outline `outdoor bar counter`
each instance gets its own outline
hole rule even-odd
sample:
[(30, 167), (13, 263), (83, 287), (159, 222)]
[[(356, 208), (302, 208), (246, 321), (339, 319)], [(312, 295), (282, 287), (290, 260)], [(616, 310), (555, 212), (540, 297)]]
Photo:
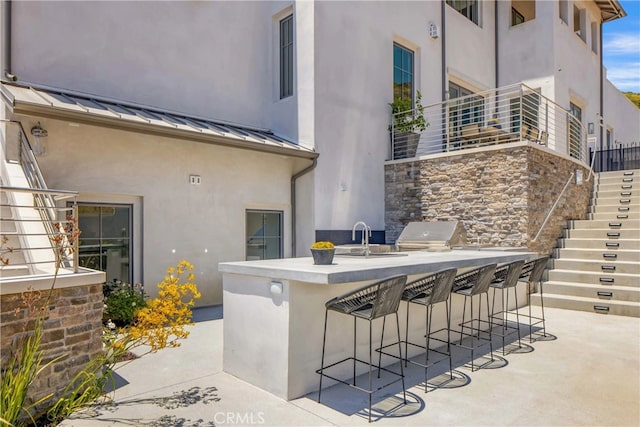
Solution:
[[(224, 371), (287, 400), (297, 398), (318, 389), (319, 376), (315, 372), (320, 366), (325, 308), (325, 302), (334, 297), (375, 281), (397, 274), (406, 274), (409, 281), (428, 273), (451, 267), (462, 269), (493, 263), (502, 263), (522, 259), (529, 260), (535, 258), (535, 253), (498, 250), (454, 250), (446, 252), (428, 252), (418, 251), (386, 256), (357, 257), (336, 255), (332, 265), (314, 265), (312, 257), (239, 262), (224, 262), (219, 264), (219, 270), (223, 275), (224, 338), (223, 363)], [(329, 316), (326, 363), (350, 356), (353, 350), (353, 319), (331, 312)], [(411, 309), (410, 336), (419, 341), (424, 334), (425, 322), (423, 309)], [(358, 322), (358, 358), (365, 358), (368, 347), (368, 327), (366, 322)], [(452, 325), (456, 325), (462, 314), (463, 298), (452, 294)], [(445, 325), (444, 307), (437, 307), (433, 315), (434, 329)], [(395, 341), (393, 320), (385, 332), (385, 345)], [(406, 310), (403, 302), (399, 308), (401, 334), (404, 335)], [(374, 323), (374, 340), (380, 336), (381, 321)], [(524, 287), (521, 288), (523, 298), (519, 301), (526, 301)], [(343, 374), (345, 378), (350, 375), (347, 368)]]

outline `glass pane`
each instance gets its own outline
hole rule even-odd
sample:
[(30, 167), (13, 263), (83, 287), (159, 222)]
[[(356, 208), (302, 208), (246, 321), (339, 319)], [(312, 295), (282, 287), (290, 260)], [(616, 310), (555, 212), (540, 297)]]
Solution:
[(92, 206), (83, 206), (81, 204), (78, 208), (78, 225), (81, 232), (81, 239), (90, 238), (97, 238), (100, 234), (100, 223), (99, 221), (100, 207)]
[(281, 234), (280, 225), (280, 213), (265, 213), (264, 217), (265, 237), (278, 237), (278, 239)]
[(402, 48), (394, 44), (393, 51), (394, 58), (393, 63), (394, 67), (402, 67)]
[(80, 236), (79, 247), (79, 257), (81, 266), (106, 272), (106, 281), (117, 279), (130, 283), (132, 279), (130, 254), (131, 246), (131, 206), (78, 205), (79, 225), (82, 232)]
[(412, 63), (413, 56), (411, 52), (404, 50), (403, 55), (403, 60), (402, 67), (404, 71), (408, 72), (412, 72), (413, 68)]
[(266, 238), (265, 241), (264, 259), (276, 259), (281, 257), (280, 244), (280, 237), (273, 237), (271, 238)]

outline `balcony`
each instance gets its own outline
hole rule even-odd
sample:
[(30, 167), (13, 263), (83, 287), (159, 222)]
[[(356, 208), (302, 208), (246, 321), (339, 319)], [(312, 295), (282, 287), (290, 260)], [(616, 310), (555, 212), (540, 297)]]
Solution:
[[(441, 153), (456, 152), (507, 143), (526, 141), (543, 146), (559, 154), (577, 159), (586, 164), (588, 160), (586, 147), (587, 133), (579, 119), (553, 101), (543, 96), (537, 91), (523, 84), (517, 84), (470, 95), (408, 111), (393, 114), (391, 122), (391, 160), (405, 159)], [(422, 112), (429, 126), (422, 133), (397, 132), (398, 124), (405, 120), (415, 119)]]

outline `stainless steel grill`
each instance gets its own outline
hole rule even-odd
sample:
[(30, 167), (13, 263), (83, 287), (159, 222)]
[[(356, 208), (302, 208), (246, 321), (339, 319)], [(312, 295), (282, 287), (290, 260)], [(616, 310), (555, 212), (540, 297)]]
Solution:
[(430, 222), (410, 222), (403, 230), (396, 242), (396, 246), (399, 251), (422, 250), (438, 250), (443, 251), (450, 250), (452, 246), (467, 246), (467, 240), (466, 232), (461, 222), (457, 221), (434, 221)]

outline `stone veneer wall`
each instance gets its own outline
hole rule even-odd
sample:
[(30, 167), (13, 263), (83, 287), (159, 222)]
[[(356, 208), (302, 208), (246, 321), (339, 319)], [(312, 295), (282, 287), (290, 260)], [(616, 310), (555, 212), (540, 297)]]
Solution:
[[(31, 399), (36, 400), (49, 393), (59, 391), (94, 357), (102, 350), (102, 324), (103, 300), (102, 284), (86, 285), (54, 289), (48, 307), (48, 312), (41, 347), (45, 351), (43, 364), (62, 355), (66, 356), (45, 369), (36, 379), (29, 393)], [(34, 321), (26, 309), (20, 292), (0, 295), (0, 344), (2, 359), (3, 369), (21, 339), (33, 330)], [(41, 303), (45, 302), (49, 290), (41, 290)]]
[[(589, 169), (570, 159), (561, 157), (546, 149), (524, 143), (518, 143), (501, 148), (493, 146), (483, 150), (471, 150), (463, 154), (437, 156), (404, 162), (396, 162), (385, 164), (385, 218), (387, 243), (394, 243), (407, 223), (413, 221), (460, 220), (464, 225), (469, 243), (494, 246), (526, 246), (529, 250), (546, 254), (551, 253), (567, 224), (567, 219), (585, 219), (593, 185), (593, 179), (586, 183)], [(573, 179), (537, 241), (532, 241), (572, 172), (577, 169), (583, 170), (583, 185), (577, 185)]]

